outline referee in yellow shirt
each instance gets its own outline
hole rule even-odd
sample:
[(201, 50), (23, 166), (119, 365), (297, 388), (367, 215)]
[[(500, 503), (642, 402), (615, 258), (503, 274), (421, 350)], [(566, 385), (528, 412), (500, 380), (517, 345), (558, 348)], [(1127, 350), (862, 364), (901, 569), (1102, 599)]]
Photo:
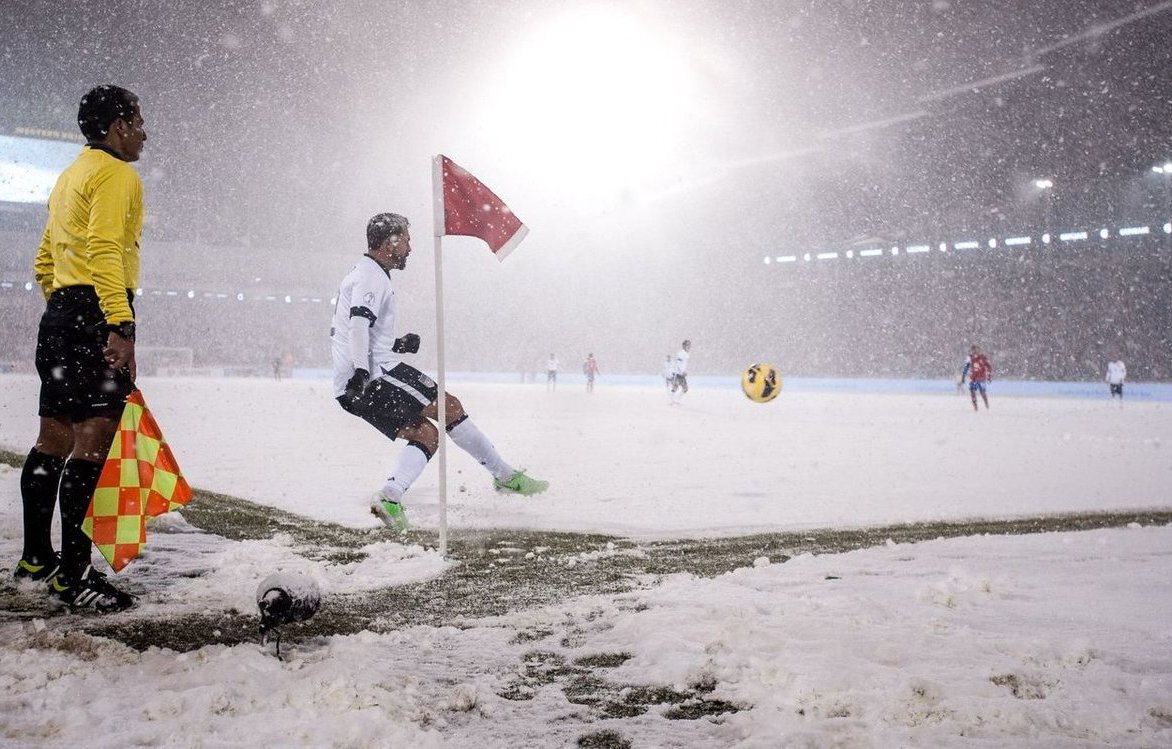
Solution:
[[(59, 177), (49, 199), (49, 217), (35, 260), (35, 276), (48, 302), (37, 333), (36, 366), (41, 380), (39, 436), (25, 463), (21, 478), (24, 519), (24, 550), (15, 572), (17, 580), (47, 582), (50, 592), (74, 610), (118, 611), (133, 605), (136, 598), (116, 588), (90, 566), (92, 544), (81, 527), (128, 394), (134, 389), (135, 368), (133, 298), (139, 275), (139, 243), (143, 220), (143, 183), (130, 163), (138, 160), (147, 137), (137, 95), (114, 85), (101, 85), (90, 90), (80, 101), (77, 123), (88, 142), (78, 157)], [(60, 554), (53, 550), (50, 531), (54, 505), (60, 503), (62, 534)]]

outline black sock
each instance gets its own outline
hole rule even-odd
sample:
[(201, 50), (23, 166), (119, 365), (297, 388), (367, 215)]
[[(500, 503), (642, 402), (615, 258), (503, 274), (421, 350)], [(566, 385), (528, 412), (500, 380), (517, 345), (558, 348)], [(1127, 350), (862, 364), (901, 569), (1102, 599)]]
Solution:
[(92, 542), (81, 527), (88, 509), (103, 466), (99, 463), (77, 459), (70, 459), (65, 463), (59, 494), (62, 525), (61, 574), (72, 580), (77, 580), (91, 561)]
[(31, 562), (42, 563), (49, 562), (54, 552), (51, 537), (51, 523), (57, 500), (58, 488), (66, 459), (41, 453), (34, 448), (30, 452), (24, 464), (20, 481), (23, 509), (24, 539), (23, 558)]

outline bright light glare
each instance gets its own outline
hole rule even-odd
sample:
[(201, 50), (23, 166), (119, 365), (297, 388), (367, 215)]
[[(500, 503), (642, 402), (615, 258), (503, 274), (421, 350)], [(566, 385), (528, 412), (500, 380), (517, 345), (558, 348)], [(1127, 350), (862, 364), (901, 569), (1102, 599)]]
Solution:
[(517, 40), (517, 51), (500, 75), (500, 88), (491, 91), (491, 117), (484, 120), (492, 142), (499, 148), (531, 159), (533, 170), (557, 168), (563, 176), (571, 176), (575, 187), (584, 192), (614, 191), (641, 184), (669, 164), (685, 157), (686, 130), (702, 115), (700, 98), (690, 82), (688, 51), (631, 13), (617, 7), (592, 5), (575, 8), (534, 27), (530, 38)]

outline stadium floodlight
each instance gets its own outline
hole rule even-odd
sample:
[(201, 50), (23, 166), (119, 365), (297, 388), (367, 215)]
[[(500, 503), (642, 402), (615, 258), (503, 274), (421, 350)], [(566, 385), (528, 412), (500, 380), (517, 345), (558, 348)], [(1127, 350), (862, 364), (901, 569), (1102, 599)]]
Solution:
[(292, 297), (288, 295), (287, 294), (284, 298), (285, 303), (291, 303), (292, 301)]
[(1099, 232), (1100, 239), (1105, 239), (1109, 238), (1110, 234), (1109, 230), (1105, 228), (1101, 228)]
[(873, 248), (873, 249), (860, 250), (860, 257), (871, 257), (880, 256), (884, 253), (882, 249)]
[(1031, 237), (1026, 236), (1022, 237), (1010, 237), (1005, 240), (1005, 245), (1010, 246), (1018, 246), (1031, 244)]
[(989, 249), (990, 248), (996, 248), (997, 246), (997, 242), (996, 238), (991, 238), (988, 242)]
[(947, 243), (942, 242), (938, 244), (938, 248), (940, 252), (947, 252)]
[(188, 299), (192, 299), (196, 296), (194, 290), (189, 290), (186, 295)]
[(839, 259), (839, 252), (820, 252), (816, 256), (818, 260), (822, 260)]
[(954, 243), (954, 249), (961, 250), (972, 249), (976, 249), (980, 247), (980, 243), (976, 241), (963, 241), (961, 242)]
[(808, 252), (803, 255), (803, 259), (807, 262), (811, 260), (811, 253), (808, 253)]
[(914, 254), (922, 253), (930, 251), (930, 246), (926, 245), (912, 245), (914, 246), (908, 246), (905, 251), (910, 254), (916, 253)]
[(1150, 228), (1147, 226), (1138, 226), (1134, 227), (1127, 227), (1121, 228), (1118, 232), (1119, 236), (1127, 236), (1146, 235), (1150, 233)]
[(1036, 179), (1033, 183), (1036, 188), (1040, 190), (1051, 189), (1054, 185), (1053, 180), (1046, 178)]
[(767, 265), (771, 264), (772, 260), (772, 258), (768, 256), (764, 257), (764, 264)]
[(242, 293), (237, 293), (236, 297), (237, 301), (243, 301), (245, 297), (245, 295), (241, 292)]
[(1086, 240), (1088, 237), (1088, 233), (1084, 231), (1078, 232), (1068, 232), (1059, 234), (1059, 239), (1065, 242)]
[(846, 257), (849, 259), (854, 257), (854, 251), (849, 249), (846, 253)]
[(135, 290), (135, 296), (140, 297), (144, 295), (144, 290), (140, 287)]
[(1165, 234), (1172, 234), (1172, 222), (1166, 222), (1163, 227)]
[(1051, 235), (1048, 233), (1044, 233), (1041, 238), (1043, 243), (1048, 245), (1051, 241)]
[(1152, 171), (1159, 174), (1172, 175), (1172, 161), (1165, 163), (1161, 165), (1157, 165), (1152, 167)]
[(33, 287), (33, 286), (32, 282), (26, 282), (25, 285), (25, 290), (28, 291), (32, 291)]

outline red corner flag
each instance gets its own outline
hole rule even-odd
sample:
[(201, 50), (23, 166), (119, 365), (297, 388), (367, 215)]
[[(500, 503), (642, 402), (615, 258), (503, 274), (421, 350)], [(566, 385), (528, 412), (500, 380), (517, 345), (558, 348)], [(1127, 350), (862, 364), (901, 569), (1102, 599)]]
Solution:
[(186, 504), (192, 498), (192, 491), (183, 476), (158, 426), (145, 403), (141, 391), (135, 390), (127, 398), (117, 433), (112, 443), (82, 527), (114, 570), (118, 572), (137, 556), (146, 542), (146, 520)]
[(434, 185), (441, 191), (437, 196), (437, 202), (442, 201), (442, 221), (440, 206), (436, 206), (436, 237), (456, 235), (477, 237), (486, 242), (501, 262), (527, 235), (528, 229), (497, 196), (475, 177), (447, 157), (440, 154), (435, 160)]

